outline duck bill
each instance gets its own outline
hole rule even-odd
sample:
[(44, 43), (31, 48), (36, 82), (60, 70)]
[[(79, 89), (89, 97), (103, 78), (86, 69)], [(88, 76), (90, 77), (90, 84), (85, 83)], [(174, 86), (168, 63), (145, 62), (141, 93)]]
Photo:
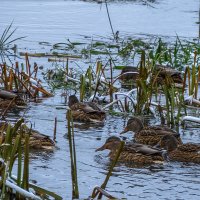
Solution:
[(128, 132), (128, 128), (126, 126), (125, 129), (119, 134), (121, 135), (127, 132)]
[(102, 151), (106, 149), (106, 145), (104, 144), (103, 146), (95, 150), (95, 152), (100, 151)]

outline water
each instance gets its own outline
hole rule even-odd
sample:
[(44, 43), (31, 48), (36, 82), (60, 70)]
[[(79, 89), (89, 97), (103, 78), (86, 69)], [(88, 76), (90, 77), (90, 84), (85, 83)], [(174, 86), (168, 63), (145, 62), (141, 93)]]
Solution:
[[(13, 20), (18, 29), (15, 34), (15, 37), (24, 36), (28, 37), (19, 43), (20, 50), (25, 50), (40, 51), (44, 48), (38, 42), (43, 41), (47, 41), (51, 43), (61, 42), (65, 42), (67, 37), (71, 40), (76, 40), (80, 39), (82, 35), (94, 36), (99, 35), (106, 36), (111, 35), (111, 32), (106, 13), (105, 6), (100, 4), (80, 1), (42, 0), (0, 0), (1, 4), (0, 21), (0, 31)], [(199, 189), (200, 183), (199, 178), (200, 166), (192, 164), (187, 165), (180, 163), (166, 163), (162, 166), (158, 166), (139, 168), (131, 168), (122, 165), (118, 165), (108, 183), (107, 190), (112, 194), (120, 198), (135, 199), (199, 199), (200, 194)], [(198, 21), (198, 0), (189, 1), (185, 0), (179, 0), (175, 1), (169, 0), (165, 1), (161, 0), (151, 4), (154, 8), (149, 7), (137, 2), (119, 2), (109, 4), (109, 8), (114, 30), (119, 30), (120, 34), (141, 35), (151, 34), (169, 37), (173, 37), (177, 35), (188, 38), (194, 37), (198, 37), (198, 25), (194, 23)], [(65, 199), (71, 198), (71, 187), (70, 166), (68, 142), (66, 135), (67, 131), (66, 124), (66, 106), (63, 98), (60, 97), (61, 90), (57, 92), (53, 98), (43, 99), (42, 103), (31, 103), (25, 114), (27, 121), (31, 121), (35, 126), (34, 128), (48, 135), (53, 136), (54, 120), (56, 115), (58, 119), (57, 141), (55, 153), (40, 153), (32, 155), (30, 166), (30, 180), (36, 180), (38, 185), (42, 186), (59, 194)], [(97, 127), (93, 126), (87, 127), (76, 124), (75, 132), (77, 155), (78, 178), (80, 194), (81, 198), (86, 198), (91, 194), (94, 186), (102, 184), (110, 162), (106, 156), (108, 152), (95, 153), (95, 149), (103, 144), (107, 137), (111, 135), (117, 135), (122, 131), (127, 119), (108, 115), (104, 126)], [(199, 129), (190, 129), (181, 131), (182, 137), (184, 142), (197, 142), (200, 140)], [(38, 65), (44, 65), (45, 69), (50, 66), (45, 59), (38, 59), (32, 58), (31, 62), (37, 61)], [(152, 118), (151, 123), (156, 123)], [(131, 138), (130, 134), (126, 135)]]

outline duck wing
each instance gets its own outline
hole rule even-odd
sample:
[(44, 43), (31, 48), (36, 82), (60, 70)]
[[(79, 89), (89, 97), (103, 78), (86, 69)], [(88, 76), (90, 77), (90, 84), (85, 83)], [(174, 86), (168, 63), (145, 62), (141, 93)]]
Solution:
[(167, 134), (172, 134), (167, 131), (161, 130), (148, 129), (144, 129), (134, 135), (137, 137), (146, 137), (150, 136), (148, 137), (160, 136), (161, 137)]
[(154, 126), (150, 126), (144, 127), (144, 130), (150, 130), (148, 129), (153, 130), (160, 132), (158, 131), (166, 131), (170, 133), (175, 133), (177, 132), (167, 126), (162, 125), (164, 126), (160, 125), (156, 125)]
[(177, 150), (187, 152), (196, 152), (200, 151), (200, 145), (198, 144), (191, 143), (187, 143), (185, 144), (179, 145), (177, 149)]
[(87, 103), (79, 103), (81, 102), (77, 103), (71, 106), (71, 110), (76, 111), (83, 111), (85, 113), (94, 113), (105, 114), (105, 112), (100, 109), (97, 105), (94, 105), (96, 104), (91, 102)]
[(93, 102), (88, 102), (86, 105), (85, 109), (84, 107), (85, 111), (86, 112), (90, 112), (88, 113), (92, 112), (95, 112), (101, 114), (105, 114), (105, 111), (102, 110), (99, 105)]
[(167, 127), (157, 126), (148, 126), (150, 127), (145, 127), (140, 131), (136, 133), (135, 133), (134, 137), (136, 142), (148, 145), (152, 145), (152, 146), (157, 144), (163, 136), (168, 135), (174, 135), (177, 139), (179, 142), (179, 144), (182, 144), (182, 142), (180, 138), (180, 134), (179, 134), (172, 130)]
[(124, 150), (127, 151), (131, 152), (140, 153), (144, 155), (162, 155), (163, 151), (159, 149), (151, 147), (151, 146), (141, 144), (137, 143), (133, 143), (125, 145)]
[(88, 102), (87, 105), (91, 107), (93, 109), (97, 111), (102, 111), (102, 110), (99, 105), (93, 102)]

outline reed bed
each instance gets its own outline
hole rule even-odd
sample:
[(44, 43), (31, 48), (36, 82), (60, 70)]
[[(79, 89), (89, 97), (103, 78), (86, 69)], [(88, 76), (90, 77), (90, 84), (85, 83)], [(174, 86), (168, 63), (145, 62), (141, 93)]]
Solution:
[[(191, 121), (200, 123), (198, 116), (192, 117), (187, 114), (191, 107), (195, 108), (200, 106), (198, 85), (200, 80), (200, 49), (198, 43), (187, 41), (183, 41), (177, 36), (175, 43), (166, 43), (160, 37), (152, 43), (130, 38), (125, 41), (118, 37), (114, 42), (93, 41), (89, 44), (72, 42), (68, 40), (66, 43), (60, 43), (54, 44), (52, 48), (59, 51), (57, 52), (69, 50), (69, 54), (63, 53), (50, 54), (38, 53), (20, 53), (25, 59), (25, 64), (16, 62), (14, 65), (10, 66), (5, 62), (0, 64), (1, 76), (1, 84), (0, 97), (8, 102), (5, 105), (1, 104), (3, 109), (1, 115), (4, 119), (8, 111), (14, 104), (17, 105), (20, 101), (25, 102), (25, 99), (36, 99), (39, 94), (44, 96), (51, 97), (52, 93), (48, 92), (41, 84), (38, 78), (38, 64), (30, 65), (29, 56), (36, 57), (48, 57), (48, 61), (56, 64), (55, 70), (50, 69), (44, 74), (44, 78), (48, 81), (53, 90), (60, 89), (65, 89), (67, 96), (70, 95), (72, 90), (77, 92), (81, 102), (90, 101), (94, 101), (102, 105), (103, 109), (110, 114), (115, 114), (133, 116), (150, 115), (153, 117), (161, 117), (160, 121), (165, 124), (173, 128), (180, 125), (182, 122)], [(29, 182), (29, 141), (30, 133), (23, 136), (23, 131), (22, 124), (25, 120), (21, 119), (14, 126), (8, 125), (1, 137), (0, 145), (1, 167), (0, 172), (1, 180), (0, 184), (1, 194), (1, 198), (7, 198), (13, 195), (15, 199), (24, 199), (28, 198), (39, 199), (46, 199), (50, 198), (59, 199), (63, 198), (50, 191), (41, 188)], [(74, 129), (74, 125), (71, 110), (67, 110), (67, 115), (68, 137), (71, 166), (72, 192), (72, 199), (78, 199), (81, 195), (79, 192), (76, 151)], [(111, 164), (109, 171), (103, 183), (100, 187), (95, 187), (90, 198), (94, 198), (101, 199), (103, 195), (109, 198), (115, 198), (105, 191), (109, 179), (116, 164), (125, 142), (122, 142), (115, 159)], [(80, 67), (77, 69), (71, 69), (69, 60), (84, 58), (92, 60), (92, 57), (99, 57), (84, 70)], [(4, 32), (0, 41), (0, 51), (6, 51), (5, 46), (11, 43), (6, 43), (14, 32), (8, 35), (11, 25)], [(57, 123), (57, 118), (55, 118), (54, 135), (54, 141), (56, 141)], [(13, 167), (17, 161), (17, 176), (13, 176)], [(124, 59), (128, 63), (137, 62), (137, 66), (131, 66), (124, 64)], [(125, 74), (131, 77), (127, 82), (124, 78)], [(59, 61), (65, 64), (60, 66)], [(72, 54), (76, 51), (76, 55)], [(176, 79), (180, 79), (178, 83)], [(119, 70), (122, 70), (121, 75)]]

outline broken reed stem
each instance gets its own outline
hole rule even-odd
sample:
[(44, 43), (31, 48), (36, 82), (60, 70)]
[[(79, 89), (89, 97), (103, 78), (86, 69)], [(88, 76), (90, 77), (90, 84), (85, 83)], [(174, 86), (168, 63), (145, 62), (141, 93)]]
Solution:
[(26, 71), (30, 78), (31, 73), (30, 70), (30, 66), (31, 68), (29, 60), (28, 55), (29, 54), (25, 53), (26, 67)]
[(33, 99), (34, 97), (34, 96), (31, 92), (23, 82), (18, 76), (14, 74), (14, 75), (22, 85), (24, 87), (25, 87), (26, 90)]
[[(102, 189), (105, 189), (110, 177), (112, 174), (114, 168), (116, 164), (123, 149), (125, 143), (123, 142), (125, 141), (121, 141), (121, 143), (115, 158), (112, 163), (105, 179), (102, 185), (101, 186)], [(99, 194), (98, 199), (101, 199), (102, 198), (102, 194)]]
[(57, 129), (57, 117), (55, 117), (54, 126), (54, 138), (53, 136), (54, 143), (56, 141), (56, 137)]
[(4, 82), (4, 86), (5, 90), (8, 90), (8, 81), (6, 69), (6, 63), (3, 64), (3, 68)]
[(11, 91), (12, 90), (13, 78), (13, 73), (12, 69), (10, 69), (9, 74), (9, 90)]
[(97, 186), (93, 189), (92, 197), (93, 196), (94, 199), (98, 194), (101, 194), (109, 199), (119, 199), (115, 197), (114, 197), (107, 192), (101, 188)]
[(67, 57), (66, 68), (66, 74), (68, 77), (69, 73), (69, 59)]
[(15, 96), (10, 102), (8, 106), (6, 108), (1, 115), (1, 117), (3, 120), (5, 116), (8, 111), (14, 102), (15, 102), (16, 98)]
[[(33, 71), (31, 73), (29, 77), (29, 78), (32, 77), (33, 75), (34, 74), (34, 79), (36, 79), (37, 76), (37, 72), (38, 72), (38, 66), (37, 66), (37, 63), (34, 62), (34, 68), (33, 68)], [(35, 74), (34, 74), (35, 73)]]
[(73, 125), (73, 121), (72, 117), (71, 110), (69, 110), (67, 111), (68, 127), (68, 134), (69, 144), (70, 152), (71, 166), (71, 170), (72, 186), (72, 198), (79, 198), (78, 182), (77, 178), (77, 174), (76, 159), (76, 153), (74, 137)]

